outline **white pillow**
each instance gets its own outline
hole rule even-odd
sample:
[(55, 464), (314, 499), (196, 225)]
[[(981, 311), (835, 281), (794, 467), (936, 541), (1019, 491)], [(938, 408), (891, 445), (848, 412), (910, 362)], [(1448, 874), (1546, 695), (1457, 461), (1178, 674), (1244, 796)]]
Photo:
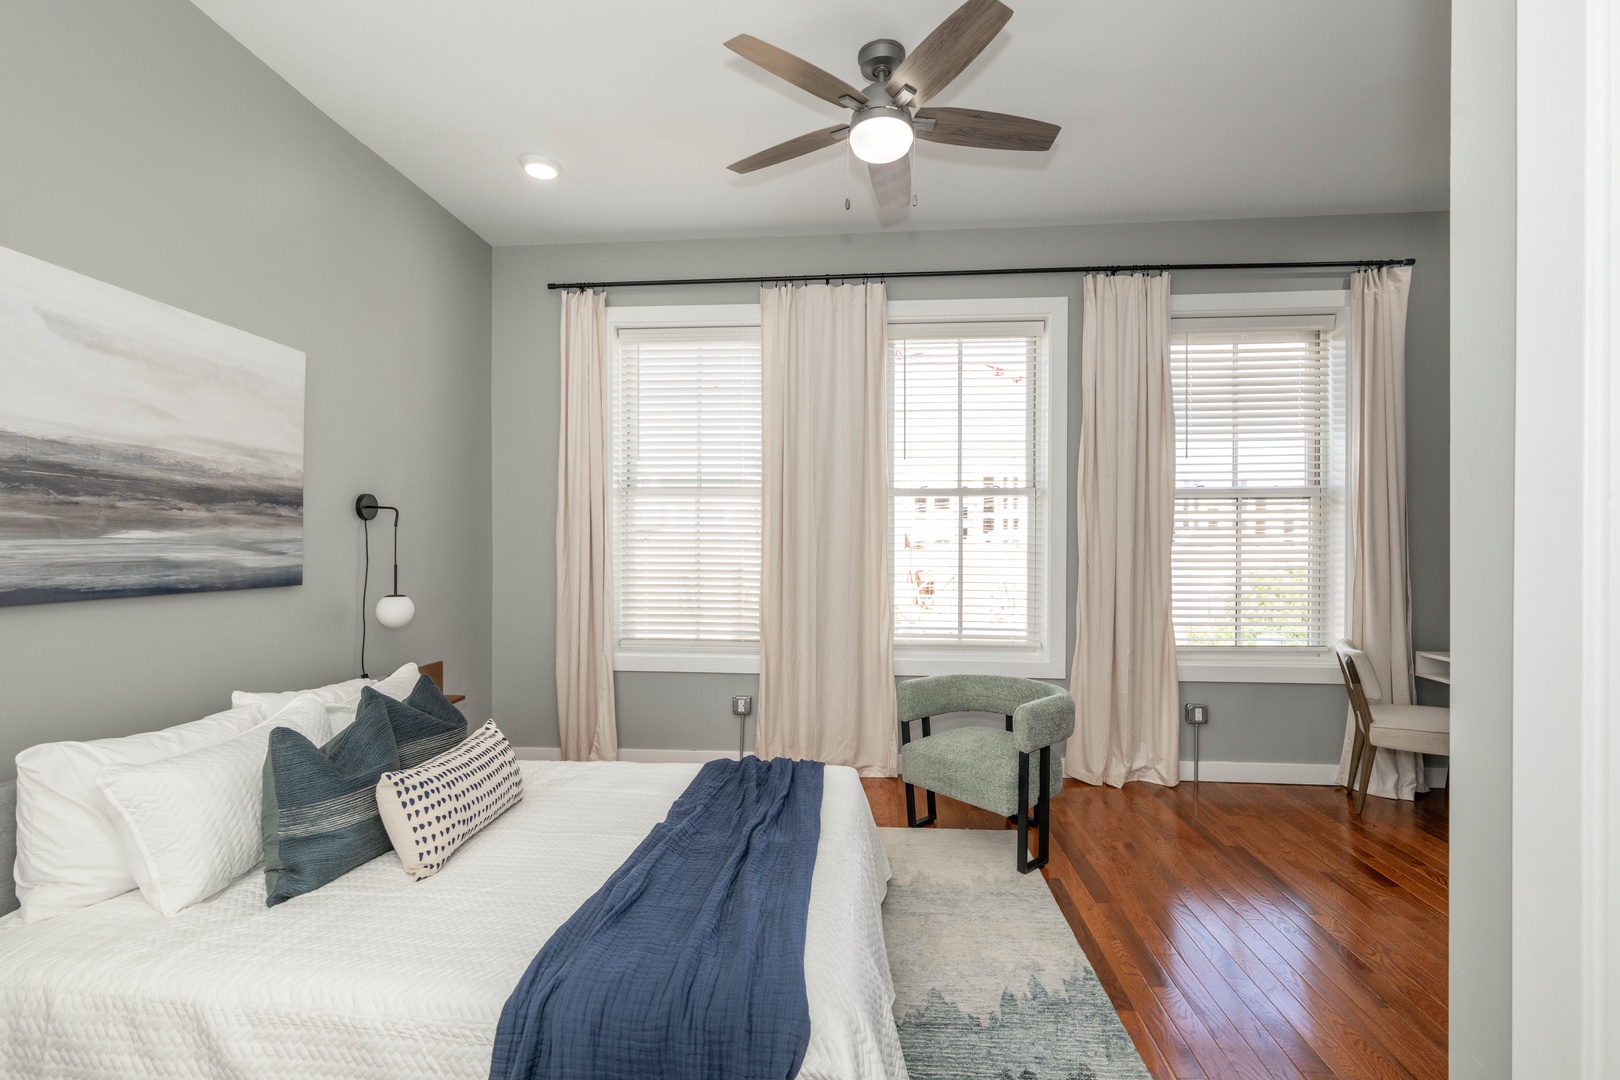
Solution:
[(356, 678), (316, 688), (281, 692), (256, 692), (232, 691), (231, 703), (233, 708), (256, 707), (268, 718), (300, 696), (313, 695), (325, 703), (339, 702), (351, 697), (357, 698), (362, 688), (375, 684), (376, 680), (365, 678)]
[(296, 698), (269, 720), (224, 742), (146, 764), (112, 764), (101, 768), (96, 781), (114, 810), (133, 876), (147, 902), (167, 917), (218, 893), (262, 861), (261, 816), (264, 765), (271, 731), (279, 726), (294, 729), (319, 745), (332, 737), (325, 705), (314, 694)]
[(17, 755), (16, 855), (15, 875), (20, 921), (34, 924), (96, 903), (136, 888), (110, 805), (95, 782), (101, 768), (116, 763), (143, 764), (225, 741), (262, 723), (265, 718), (255, 709), (234, 709), (166, 729), (119, 738), (80, 742), (47, 743), (28, 748)]
[(453, 749), (413, 769), (382, 773), (376, 789), (378, 812), (405, 872), (415, 881), (437, 874), (459, 846), (523, 797), (522, 779), (515, 752), (492, 719)]
[(300, 696), (315, 695), (325, 704), (332, 722), (332, 735), (336, 735), (353, 722), (361, 690), (370, 685), (382, 693), (399, 701), (408, 697), (421, 675), (416, 663), (407, 663), (382, 680), (361, 678), (349, 680), (309, 690), (269, 693), (235, 691), (232, 695), (232, 707), (252, 706), (260, 709), (263, 718), (269, 718)]

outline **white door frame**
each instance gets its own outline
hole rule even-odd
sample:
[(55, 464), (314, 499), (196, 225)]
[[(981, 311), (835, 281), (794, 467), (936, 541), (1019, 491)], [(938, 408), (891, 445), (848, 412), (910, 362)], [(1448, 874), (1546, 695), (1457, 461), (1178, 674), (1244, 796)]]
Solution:
[(1604, 1080), (1620, 1073), (1620, 782), (1620, 739), (1611, 735), (1620, 671), (1615, 629), (1620, 623), (1620, 467), (1612, 423), (1619, 414), (1612, 325), (1616, 311), (1615, 137), (1616, 0), (1520, 0), (1518, 5), (1517, 334), (1514, 567), (1512, 1058), (1515, 1076)]

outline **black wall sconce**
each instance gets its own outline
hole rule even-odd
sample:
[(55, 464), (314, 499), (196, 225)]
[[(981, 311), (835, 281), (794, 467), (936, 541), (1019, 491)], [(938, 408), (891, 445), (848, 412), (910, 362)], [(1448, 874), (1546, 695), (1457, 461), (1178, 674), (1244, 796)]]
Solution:
[(356, 498), (354, 508), (365, 529), (365, 567), (362, 590), (362, 624), (361, 659), (362, 677), (369, 677), (365, 663), (366, 618), (365, 611), (369, 581), (369, 523), (383, 510), (392, 512), (394, 516), (393, 572), (393, 591), (379, 599), (375, 612), (378, 622), (387, 629), (399, 629), (410, 623), (414, 617), (415, 607), (412, 599), (399, 591), (398, 536), (400, 513), (397, 507), (381, 504), (373, 494), (365, 493)]

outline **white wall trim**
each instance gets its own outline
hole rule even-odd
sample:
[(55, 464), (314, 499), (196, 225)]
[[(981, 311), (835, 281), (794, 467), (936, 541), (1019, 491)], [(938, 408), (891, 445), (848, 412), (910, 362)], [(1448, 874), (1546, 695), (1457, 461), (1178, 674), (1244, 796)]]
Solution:
[[(694, 750), (638, 749), (620, 747), (618, 760), (622, 762), (649, 763), (700, 763), (720, 759), (736, 760), (739, 756), (736, 750)], [(519, 760), (562, 761), (560, 747), (547, 747), (518, 746), (513, 748)]]
[[(1320, 786), (1334, 786), (1338, 765), (1334, 763), (1295, 763), (1204, 761), (1200, 765), (1200, 781), (1227, 783), (1257, 783)], [(1426, 768), (1426, 778), (1431, 790), (1447, 787), (1448, 767), (1431, 765)], [(1193, 780), (1193, 761), (1182, 760), (1180, 770), (1180, 779), (1187, 782)]]
[(633, 672), (676, 672), (732, 674), (758, 674), (760, 670), (760, 656), (757, 647), (750, 649), (716, 647), (708, 649), (692, 648), (661, 648), (650, 646), (620, 647), (614, 653), (614, 670)]
[[(1337, 766), (1333, 763), (1296, 763), (1203, 761), (1200, 766), (1200, 781), (1227, 783), (1258, 783), (1319, 786), (1332, 786)], [(726, 749), (700, 750), (639, 749), (620, 747), (618, 760), (626, 762), (651, 763), (700, 763), (719, 759), (736, 760), (738, 751)], [(557, 761), (562, 757), (558, 747), (514, 747), (519, 760)], [(1428, 769), (1430, 787), (1445, 787), (1446, 769), (1442, 766)], [(1181, 780), (1190, 782), (1193, 777), (1193, 762), (1181, 761)]]
[[(1317, 764), (1306, 761), (1206, 761), (1199, 766), (1199, 780), (1209, 780), (1210, 784), (1305, 784), (1314, 787), (1333, 787), (1333, 778), (1338, 770), (1338, 763)], [(1433, 764), (1425, 769), (1430, 789), (1441, 790), (1447, 780), (1447, 765)], [(1181, 780), (1192, 780), (1192, 761), (1182, 761), (1181, 766)]]
[(1269, 663), (1255, 660), (1225, 659), (1207, 656), (1181, 655), (1178, 660), (1178, 681), (1185, 683), (1195, 682), (1261, 684), (1278, 683), (1305, 684), (1342, 684), (1342, 675), (1333, 659), (1321, 659), (1305, 662), (1278, 661)]
[[(1333, 785), (1337, 766), (1332, 763), (1300, 763), (1201, 761), (1199, 768), (1200, 781), (1224, 783), (1253, 783), (1328, 786)], [(1180, 762), (1180, 780), (1191, 782), (1194, 777), (1194, 763), (1189, 759)]]
[(1614, 1076), (1620, 1054), (1620, 946), (1613, 927), (1620, 916), (1620, 793), (1615, 772), (1620, 756), (1609, 731), (1620, 658), (1613, 650), (1613, 627), (1620, 610), (1613, 567), (1617, 559), (1616, 485), (1612, 321), (1620, 307), (1611, 270), (1615, 251), (1614, 80), (1620, 50), (1611, 21), (1611, 0), (1541, 0), (1517, 5), (1517, 209), (1513, 665), (1512, 824), (1512, 1073), (1590, 1080)]
[(701, 763), (713, 760), (737, 760), (739, 756), (738, 752), (733, 750), (682, 750), (621, 748), (619, 750), (619, 761), (645, 763)]

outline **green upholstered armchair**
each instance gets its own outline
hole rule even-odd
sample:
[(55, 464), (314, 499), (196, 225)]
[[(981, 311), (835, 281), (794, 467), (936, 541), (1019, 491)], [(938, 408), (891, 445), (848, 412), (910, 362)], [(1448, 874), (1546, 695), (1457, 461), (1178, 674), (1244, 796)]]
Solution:
[[(1019, 871), (1025, 873), (1046, 864), (1049, 855), (1050, 797), (1062, 789), (1061, 756), (1052, 754), (1052, 745), (1065, 739), (1074, 731), (1074, 702), (1065, 689), (1045, 683), (1014, 677), (982, 675), (947, 675), (914, 679), (899, 683), (897, 709), (909, 826), (918, 827), (934, 822), (936, 791), (1017, 821)], [(1005, 731), (976, 726), (932, 734), (931, 718), (952, 712), (992, 712), (1006, 716)], [(1028, 856), (1031, 788), (1038, 792), (1034, 821), (1040, 833), (1040, 852), (1033, 861)], [(919, 820), (916, 815), (914, 787), (925, 788), (928, 814)], [(922, 738), (912, 741), (911, 723), (921, 720)]]

